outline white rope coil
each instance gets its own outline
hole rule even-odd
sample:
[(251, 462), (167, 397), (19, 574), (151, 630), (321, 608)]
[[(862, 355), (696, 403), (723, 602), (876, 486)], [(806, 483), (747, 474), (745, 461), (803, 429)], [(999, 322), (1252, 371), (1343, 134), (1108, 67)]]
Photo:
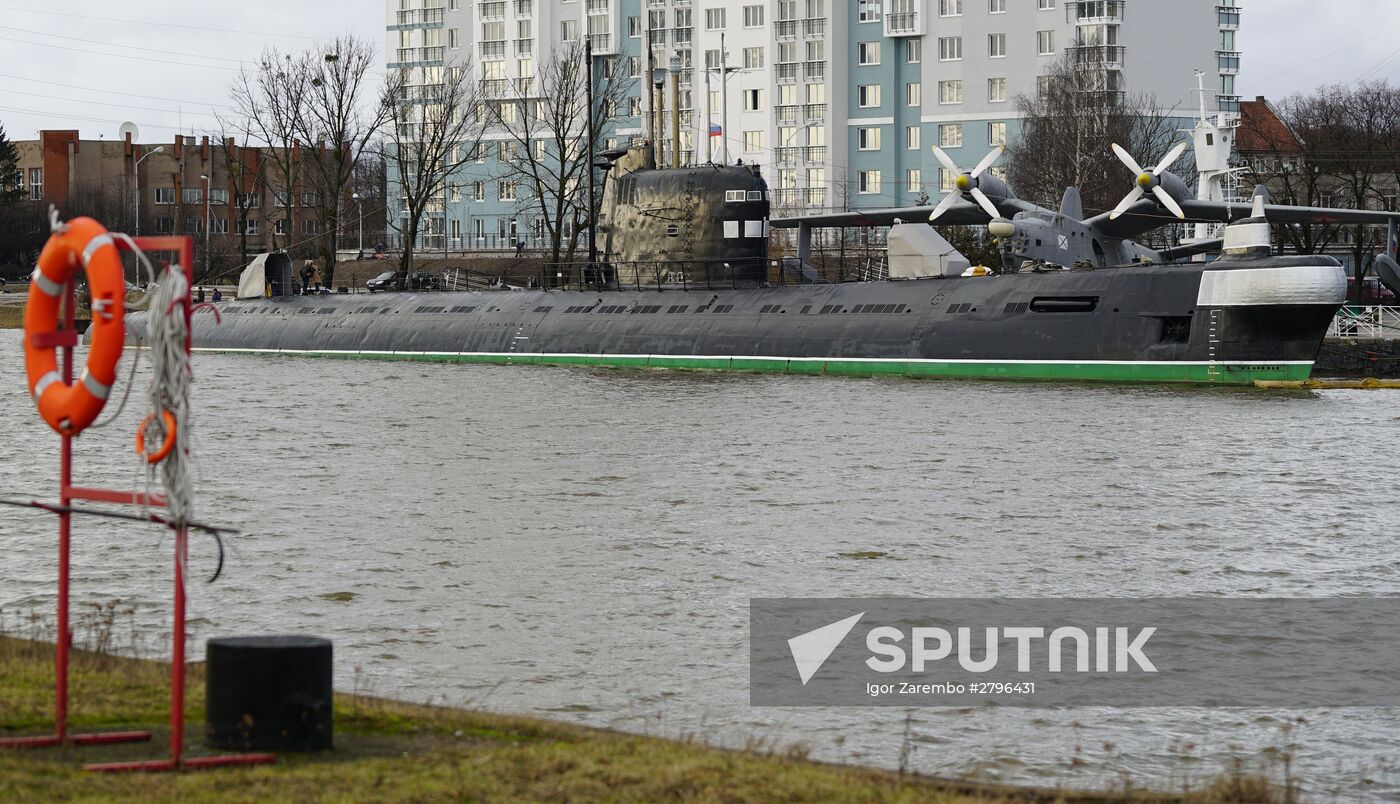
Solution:
[(189, 399), (192, 369), (187, 348), (187, 306), (189, 302), (189, 284), (184, 271), (177, 265), (167, 269), (152, 296), (147, 317), (147, 336), (153, 367), (148, 396), (151, 421), (147, 430), (147, 449), (152, 451), (166, 439), (166, 430), (162, 414), (167, 411), (173, 415), (176, 424), (175, 445), (165, 459), (147, 467), (147, 485), (154, 481), (156, 465), (160, 467), (170, 520), (181, 526), (193, 517), (193, 493), (192, 470), (189, 453), (192, 421)]

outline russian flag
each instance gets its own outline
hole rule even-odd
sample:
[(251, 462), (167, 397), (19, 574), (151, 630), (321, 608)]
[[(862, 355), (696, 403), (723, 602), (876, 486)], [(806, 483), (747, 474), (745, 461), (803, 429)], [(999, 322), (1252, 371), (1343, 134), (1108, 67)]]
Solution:
[(709, 136), (714, 137), (723, 135), (723, 131), (720, 125), (712, 122), (709, 125)]

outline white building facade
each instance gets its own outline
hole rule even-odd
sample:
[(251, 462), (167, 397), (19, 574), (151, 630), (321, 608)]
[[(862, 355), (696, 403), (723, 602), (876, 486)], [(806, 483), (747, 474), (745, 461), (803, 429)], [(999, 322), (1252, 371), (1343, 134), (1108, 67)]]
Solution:
[[(665, 69), (676, 59), (680, 77), (680, 164), (736, 159), (760, 164), (773, 192), (774, 215), (912, 205), (925, 196), (936, 197), (952, 178), (941, 171), (929, 148), (939, 144), (965, 169), (1018, 132), (1017, 96), (1035, 94), (1042, 70), (1068, 49), (1104, 68), (1107, 88), (1154, 95), (1162, 114), (1189, 121), (1196, 109), (1195, 70), (1208, 74), (1208, 110), (1235, 111), (1239, 101), (1234, 84), (1241, 58), (1235, 40), (1241, 15), (1236, 0), (665, 0), (387, 0), (388, 68), (414, 70), (415, 82), (428, 87), (453, 65), (469, 65), (486, 90), (531, 96), (535, 72), (553, 50), (587, 35), (593, 47), (596, 77), (618, 71), (637, 80), (627, 107), (619, 110), (598, 149), (638, 142), (649, 135), (646, 42), (651, 41), (654, 67)], [(527, 203), (498, 186), (502, 153), (488, 134), (475, 166), (455, 178), (440, 204), (429, 211), (429, 236), (454, 249), (527, 240), (534, 234)], [(657, 135), (664, 164), (672, 164), (670, 77), (661, 96), (667, 118)], [(710, 136), (711, 125), (724, 127), (723, 136)]]

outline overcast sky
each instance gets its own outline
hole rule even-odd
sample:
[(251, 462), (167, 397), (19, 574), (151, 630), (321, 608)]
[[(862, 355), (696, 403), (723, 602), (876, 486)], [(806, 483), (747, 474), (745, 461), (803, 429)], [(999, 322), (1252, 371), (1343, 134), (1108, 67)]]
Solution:
[[(115, 138), (119, 123), (129, 120), (139, 124), (142, 141), (167, 141), (175, 131), (202, 133), (214, 127), (213, 109), (227, 102), (227, 87), (241, 63), (268, 45), (297, 50), (327, 37), (349, 32), (369, 39), (382, 49), (384, 41), (384, 0), (246, 0), (219, 4), (196, 0), (0, 0), (0, 119), (11, 139), (34, 139), (40, 129), (80, 129), (84, 138)], [(1274, 98), (1329, 83), (1350, 83), (1363, 78), (1384, 78), (1400, 84), (1400, 0), (1243, 0), (1239, 46), (1243, 53), (1238, 92), (1248, 98), (1261, 94)]]

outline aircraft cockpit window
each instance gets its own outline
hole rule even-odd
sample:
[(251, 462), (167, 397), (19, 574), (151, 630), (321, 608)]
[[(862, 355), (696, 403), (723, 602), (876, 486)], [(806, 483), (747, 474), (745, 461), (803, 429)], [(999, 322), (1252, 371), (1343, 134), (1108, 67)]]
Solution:
[(746, 194), (744, 190), (727, 190), (725, 200), (727, 203), (738, 202), (744, 202)]

